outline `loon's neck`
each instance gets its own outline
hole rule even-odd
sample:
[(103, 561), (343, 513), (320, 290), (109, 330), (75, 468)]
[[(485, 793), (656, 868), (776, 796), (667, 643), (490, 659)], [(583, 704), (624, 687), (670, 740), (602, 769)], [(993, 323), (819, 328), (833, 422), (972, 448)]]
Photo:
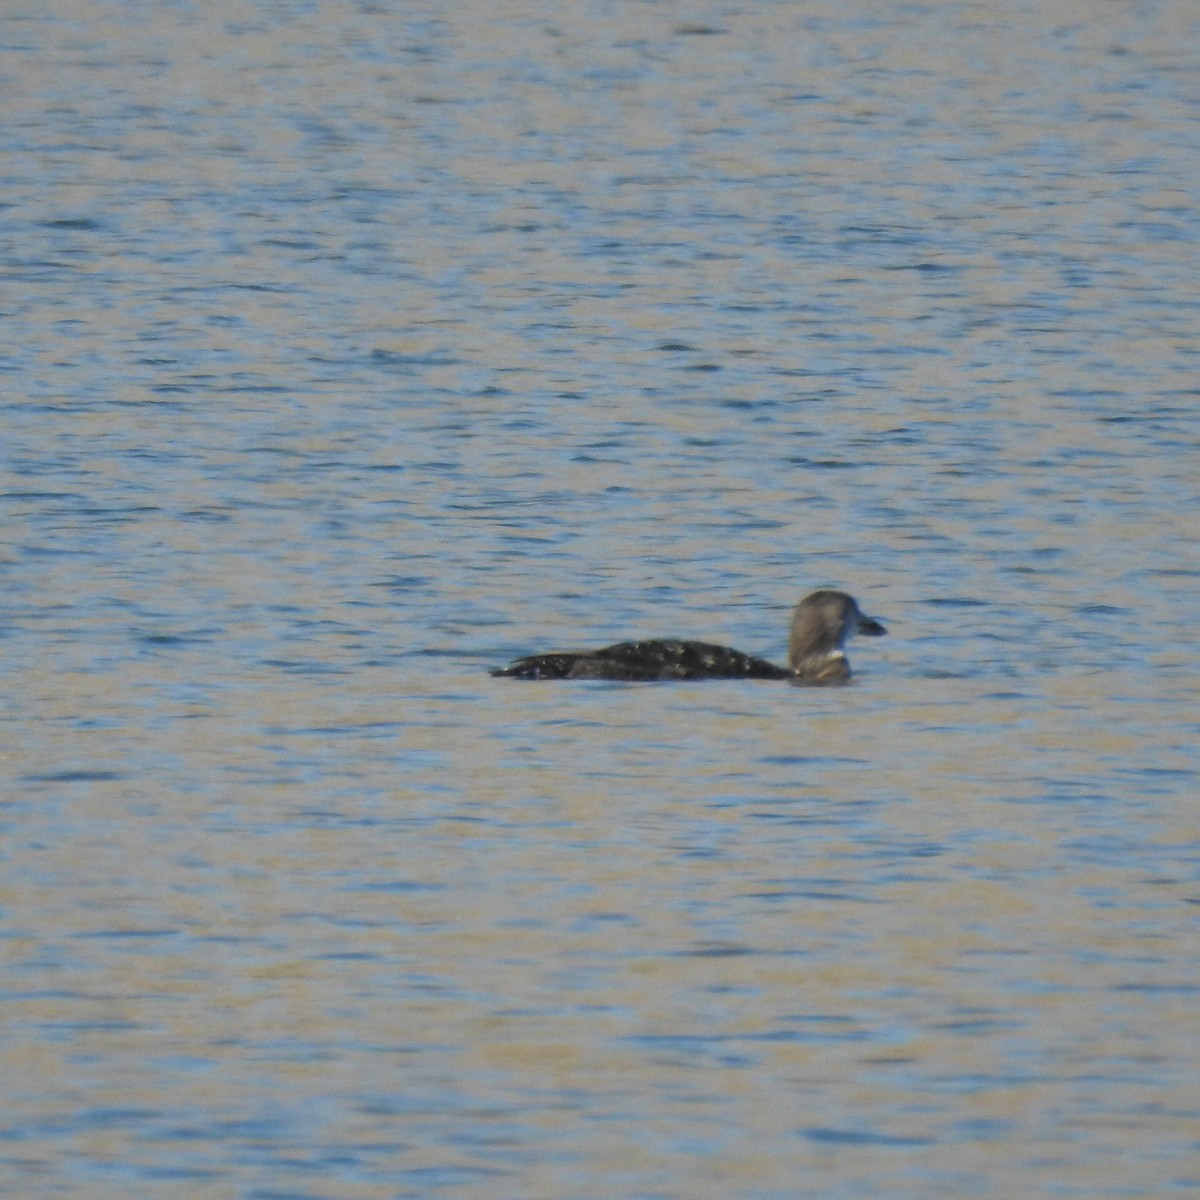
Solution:
[(840, 648), (832, 651), (808, 655), (793, 663), (792, 668), (797, 682), (822, 683), (840, 682), (850, 680), (850, 669), (846, 655)]

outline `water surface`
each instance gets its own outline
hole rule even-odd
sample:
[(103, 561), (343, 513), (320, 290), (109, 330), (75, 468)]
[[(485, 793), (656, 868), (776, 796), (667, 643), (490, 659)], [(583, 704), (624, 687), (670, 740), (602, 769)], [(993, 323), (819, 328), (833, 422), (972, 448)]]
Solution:
[[(3, 306), (0, 618), (5, 1103), (0, 1181), (19, 1196), (719, 1198), (1179, 1196), (1200, 1192), (1195, 671), (1200, 513), (1196, 264), (1200, 14), (1185, 0), (1106, 4), (523, 4), (183, 3), (158, 6), (51, 4), (0, 20), (6, 117), (0, 145)], [(820, 585), (850, 589), (892, 636), (853, 645), (854, 686), (520, 684), (485, 673), (519, 653), (663, 634), (717, 640), (781, 660), (790, 606)]]

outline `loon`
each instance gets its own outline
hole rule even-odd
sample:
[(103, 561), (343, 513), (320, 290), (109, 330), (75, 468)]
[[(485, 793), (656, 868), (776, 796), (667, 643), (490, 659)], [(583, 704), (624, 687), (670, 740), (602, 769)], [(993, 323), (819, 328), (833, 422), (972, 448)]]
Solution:
[(790, 631), (787, 668), (721, 645), (671, 639), (620, 643), (594, 651), (544, 653), (521, 658), (504, 668), (492, 668), (491, 675), (531, 680), (546, 679), (597, 679), (632, 682), (721, 678), (786, 679), (798, 684), (823, 685), (847, 683), (851, 675), (844, 648), (846, 640), (856, 634), (875, 637), (887, 633), (883, 625), (862, 613), (852, 596), (840, 591), (818, 590), (799, 602), (793, 614)]

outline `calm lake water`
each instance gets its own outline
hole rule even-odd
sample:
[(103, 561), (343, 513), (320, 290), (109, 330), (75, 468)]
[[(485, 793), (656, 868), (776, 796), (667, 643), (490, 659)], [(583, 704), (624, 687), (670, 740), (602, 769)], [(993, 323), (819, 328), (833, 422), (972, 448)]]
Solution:
[[(0, 548), (0, 923), (4, 953), (0, 1191), (14, 1196), (212, 1200), (735, 1200), (1190, 1196), (1200, 1194), (1200, 714), (1196, 702), (1200, 567), (1200, 10), (1192, 0), (976, 3), (607, 0), (585, 3), (52, 2), (0, 17), (3, 544)], [(663, 634), (717, 640), (781, 661), (791, 605), (821, 585), (850, 589), (891, 636), (852, 644), (853, 686), (522, 684), (486, 674), (516, 654)]]

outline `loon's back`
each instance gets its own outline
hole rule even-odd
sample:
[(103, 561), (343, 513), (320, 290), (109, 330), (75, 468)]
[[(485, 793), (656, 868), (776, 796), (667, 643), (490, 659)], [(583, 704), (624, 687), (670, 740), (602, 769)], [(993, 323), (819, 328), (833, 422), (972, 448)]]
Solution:
[(520, 658), (505, 669), (493, 669), (492, 675), (531, 679), (598, 679), (633, 682), (724, 678), (784, 679), (793, 675), (790, 670), (730, 648), (708, 643), (668, 639), (620, 643), (596, 651), (548, 653)]

